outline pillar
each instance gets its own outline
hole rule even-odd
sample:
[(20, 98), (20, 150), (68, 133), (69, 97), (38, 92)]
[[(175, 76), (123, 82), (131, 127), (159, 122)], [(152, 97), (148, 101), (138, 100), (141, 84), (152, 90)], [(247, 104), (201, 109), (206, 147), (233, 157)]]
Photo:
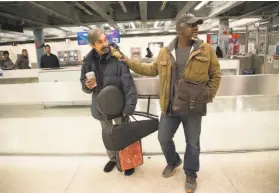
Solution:
[(258, 26), (256, 29), (256, 54), (259, 54), (260, 46), (260, 39), (259, 41), (260, 37), (260, 31)]
[(35, 46), (36, 50), (37, 60), (37, 64), (38, 68), (40, 68), (40, 64), (41, 56), (45, 54), (44, 47), (44, 37), (43, 30), (41, 29), (36, 29), (33, 31), (34, 37)]
[(218, 39), (219, 45), (222, 51), (224, 56), (226, 56), (228, 51), (229, 39), (229, 33), (228, 35), (229, 27), (229, 20), (227, 19), (221, 19), (219, 23), (219, 30)]
[(249, 34), (248, 25), (246, 25), (246, 34), (245, 47), (245, 54), (248, 54), (248, 48), (249, 38)]

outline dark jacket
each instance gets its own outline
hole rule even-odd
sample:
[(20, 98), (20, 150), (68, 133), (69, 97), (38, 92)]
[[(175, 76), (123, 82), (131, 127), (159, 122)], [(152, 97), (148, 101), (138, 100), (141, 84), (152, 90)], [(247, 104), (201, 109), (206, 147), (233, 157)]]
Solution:
[(25, 57), (22, 55), (20, 55), (17, 60), (15, 64), (18, 69), (30, 69), (29, 64), (29, 60), (28, 56), (26, 57)]
[(2, 68), (4, 70), (12, 70), (16, 69), (16, 67), (10, 58), (6, 60), (1, 60), (0, 63), (0, 68)]
[[(123, 113), (127, 115), (132, 115), (135, 109), (137, 102), (137, 93), (135, 84), (133, 79), (130, 73), (128, 66), (111, 55), (111, 51), (102, 59), (99, 58), (96, 53), (95, 50), (91, 50), (87, 55), (83, 61), (80, 80), (82, 85), (82, 90), (90, 95), (92, 92), (92, 104), (91, 109), (92, 115), (95, 119), (102, 120), (102, 116), (97, 107), (97, 98), (98, 94), (101, 90), (107, 86), (111, 85), (115, 86), (123, 91), (125, 98), (125, 105)], [(97, 86), (93, 89), (88, 89), (85, 84), (86, 80), (86, 72), (94, 71), (96, 78)], [(100, 73), (100, 65), (106, 65), (104, 73)]]
[(56, 68), (60, 67), (60, 64), (58, 59), (57, 56), (51, 53), (50, 53), (49, 57), (47, 54), (44, 54), (42, 57), (41, 55), (40, 68)]

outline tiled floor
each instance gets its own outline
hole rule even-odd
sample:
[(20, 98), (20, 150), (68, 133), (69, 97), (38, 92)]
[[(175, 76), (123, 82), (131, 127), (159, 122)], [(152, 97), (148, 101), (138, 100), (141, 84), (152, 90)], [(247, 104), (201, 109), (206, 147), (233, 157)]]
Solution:
[[(145, 163), (137, 169), (135, 175), (130, 177), (126, 177), (116, 170), (108, 174), (103, 173), (102, 169), (107, 159), (106, 157), (0, 157), (0, 193), (144, 193), (153, 193), (157, 192), (166, 193), (183, 193), (185, 177), (182, 168), (178, 168), (174, 176), (168, 179), (161, 178), (161, 173), (165, 164), (164, 156), (153, 156), (151, 157), (145, 157)], [(278, 162), (278, 151), (273, 151), (269, 152), (250, 153), (230, 154), (201, 154), (201, 169), (199, 173), (197, 193), (276, 193), (279, 191)]]

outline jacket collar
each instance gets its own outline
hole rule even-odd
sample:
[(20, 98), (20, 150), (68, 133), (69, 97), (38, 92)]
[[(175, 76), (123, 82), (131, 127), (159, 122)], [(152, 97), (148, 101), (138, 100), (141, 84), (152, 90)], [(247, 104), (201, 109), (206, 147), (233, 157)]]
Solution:
[[(178, 36), (176, 36), (172, 41), (167, 48), (169, 51), (170, 52), (172, 52), (177, 46), (178, 40)], [(193, 51), (200, 47), (200, 46), (203, 42), (202, 40), (198, 39), (196, 40), (194, 40), (194, 42), (192, 46), (193, 47), (192, 49)]]
[(94, 56), (94, 57), (99, 58), (102, 60), (109, 60), (111, 57), (112, 56), (111, 49), (108, 50), (110, 51), (102, 56), (98, 56), (100, 55), (94, 50), (96, 49), (92, 49)]
[(110, 49), (109, 52), (103, 56), (100, 57), (96, 51), (94, 50), (96, 49), (92, 49), (87, 55), (84, 59), (84, 61), (93, 61), (98, 58), (102, 59), (103, 61), (103, 59), (108, 60), (112, 57), (112, 53)]

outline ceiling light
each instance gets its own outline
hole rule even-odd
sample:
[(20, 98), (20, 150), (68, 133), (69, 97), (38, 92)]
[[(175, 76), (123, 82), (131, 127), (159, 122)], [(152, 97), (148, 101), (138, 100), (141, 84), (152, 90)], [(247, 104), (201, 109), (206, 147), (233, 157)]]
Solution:
[(68, 31), (70, 30), (66, 27), (60, 27), (60, 29), (67, 31)]
[(157, 20), (154, 25), (154, 28), (158, 28), (157, 27), (159, 23)]
[(233, 27), (244, 26), (247, 24), (248, 24), (259, 21), (260, 20), (262, 19), (260, 18), (243, 18), (245, 19), (235, 20), (231, 22), (229, 22), (229, 27)]
[(89, 28), (84, 26), (80, 26), (83, 30), (87, 31), (91, 30)]
[(208, 1), (203, 1), (199, 3), (199, 4), (193, 9), (197, 11), (198, 10), (208, 3)]
[(132, 21), (130, 24), (133, 29), (136, 29), (135, 25)]
[(269, 23), (269, 21), (264, 21), (266, 22), (260, 22), (260, 25), (263, 25)]

